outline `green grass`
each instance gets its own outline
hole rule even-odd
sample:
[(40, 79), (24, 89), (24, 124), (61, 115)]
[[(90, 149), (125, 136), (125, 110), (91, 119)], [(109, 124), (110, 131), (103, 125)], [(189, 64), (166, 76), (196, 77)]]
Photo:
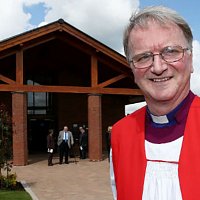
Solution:
[(14, 191), (4, 190), (0, 190), (0, 199), (3, 200), (32, 200), (32, 199), (29, 194), (25, 191)]

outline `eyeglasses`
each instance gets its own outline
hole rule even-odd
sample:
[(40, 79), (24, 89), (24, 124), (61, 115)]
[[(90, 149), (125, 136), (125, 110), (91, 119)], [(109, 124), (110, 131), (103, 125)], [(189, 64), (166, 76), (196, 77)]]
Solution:
[(188, 48), (184, 48), (180, 46), (166, 46), (168, 47), (164, 47), (160, 52), (161, 53), (155, 53), (155, 54), (151, 52), (146, 52), (133, 56), (133, 58), (128, 62), (132, 63), (135, 68), (140, 69), (146, 68), (151, 67), (154, 61), (154, 56), (159, 55), (160, 55), (163, 60), (167, 63), (171, 63), (176, 62), (182, 59), (184, 56), (185, 51), (191, 50)]

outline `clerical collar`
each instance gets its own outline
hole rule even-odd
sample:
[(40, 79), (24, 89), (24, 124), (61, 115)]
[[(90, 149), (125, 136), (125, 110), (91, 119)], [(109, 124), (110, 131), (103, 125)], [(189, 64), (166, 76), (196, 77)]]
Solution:
[(184, 135), (184, 131), (187, 118), (190, 107), (191, 104), (195, 96), (195, 95), (190, 91), (186, 98), (179, 104), (176, 108), (166, 115), (162, 116), (153, 116), (147, 108), (145, 124), (145, 139), (150, 142), (158, 144), (163, 143), (174, 141)]
[(150, 113), (151, 118), (154, 123), (160, 124), (164, 124), (169, 123), (169, 121), (167, 115), (160, 116), (156, 116)]
[(158, 127), (168, 126), (172, 126), (172, 125), (176, 124), (177, 121), (176, 116), (177, 118), (177, 114), (181, 108), (184, 103), (185, 105), (185, 102), (189, 101), (189, 99), (195, 95), (190, 91), (186, 98), (175, 108), (170, 112), (166, 115), (158, 116), (153, 115), (148, 108), (147, 106), (147, 114), (149, 119), (150, 117), (153, 126)]

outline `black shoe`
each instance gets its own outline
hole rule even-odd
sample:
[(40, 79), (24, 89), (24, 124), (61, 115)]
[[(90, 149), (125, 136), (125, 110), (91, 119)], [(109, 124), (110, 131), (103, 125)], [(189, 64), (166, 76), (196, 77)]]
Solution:
[(69, 164), (69, 162), (65, 162), (65, 164)]
[(53, 164), (48, 164), (48, 166), (53, 166)]

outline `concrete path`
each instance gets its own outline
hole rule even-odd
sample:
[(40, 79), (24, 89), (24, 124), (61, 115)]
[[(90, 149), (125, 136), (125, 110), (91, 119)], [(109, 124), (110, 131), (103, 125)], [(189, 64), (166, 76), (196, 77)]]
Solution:
[(29, 165), (25, 166), (14, 166), (13, 171), (17, 173), (17, 181), (25, 181), (32, 191), (36, 197), (40, 200), (105, 200), (113, 200), (110, 184), (109, 173), (109, 164), (107, 159), (99, 162), (90, 162), (88, 159), (84, 160), (80, 160), (76, 158), (76, 164), (74, 158), (69, 158), (70, 164), (66, 164), (58, 165), (58, 156), (54, 157), (53, 161), (54, 165), (52, 167), (47, 165), (47, 155), (36, 155), (30, 157)]

